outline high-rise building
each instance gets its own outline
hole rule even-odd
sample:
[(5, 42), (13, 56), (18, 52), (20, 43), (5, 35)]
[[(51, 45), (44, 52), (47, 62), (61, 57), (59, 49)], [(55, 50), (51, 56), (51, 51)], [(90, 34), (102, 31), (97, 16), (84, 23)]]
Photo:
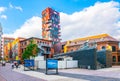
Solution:
[(47, 7), (49, 8), (46, 8), (46, 9), (42, 11), (42, 38), (48, 40), (52, 40), (53, 42), (53, 44), (55, 44), (59, 42), (60, 42), (60, 17), (59, 13), (51, 8)]
[(2, 41), (1, 43), (2, 39), (2, 33), (3, 35), (1, 23), (0, 24), (0, 59), (2, 56)]

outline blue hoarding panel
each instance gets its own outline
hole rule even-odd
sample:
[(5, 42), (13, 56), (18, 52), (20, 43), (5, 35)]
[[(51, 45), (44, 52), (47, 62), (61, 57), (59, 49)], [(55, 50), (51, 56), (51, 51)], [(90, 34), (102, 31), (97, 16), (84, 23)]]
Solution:
[(33, 67), (34, 65), (34, 60), (24, 60), (24, 66), (27, 67)]
[(47, 60), (47, 68), (50, 69), (54, 69), (58, 68), (58, 60)]
[(30, 67), (30, 63), (25, 63), (24, 66), (26, 67)]
[(30, 60), (30, 66), (34, 66), (34, 60)]

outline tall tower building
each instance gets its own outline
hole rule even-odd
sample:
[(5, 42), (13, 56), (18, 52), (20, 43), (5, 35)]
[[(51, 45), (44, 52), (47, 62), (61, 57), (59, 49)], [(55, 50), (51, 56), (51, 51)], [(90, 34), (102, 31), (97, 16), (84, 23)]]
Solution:
[(48, 40), (52, 40), (53, 42), (53, 44), (55, 44), (59, 42), (60, 42), (60, 16), (58, 12), (48, 7), (47, 9), (46, 7), (46, 9), (42, 11), (42, 38)]
[(2, 29), (1, 22), (0, 25), (0, 60), (2, 56), (2, 33), (3, 35)]

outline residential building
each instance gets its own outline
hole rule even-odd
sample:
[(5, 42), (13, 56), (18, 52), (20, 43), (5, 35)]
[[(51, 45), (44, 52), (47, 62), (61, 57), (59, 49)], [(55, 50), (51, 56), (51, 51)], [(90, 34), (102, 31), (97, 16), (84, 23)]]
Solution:
[(64, 53), (64, 46), (66, 45), (67, 41), (63, 42), (60, 42), (54, 45), (54, 54)]
[(46, 40), (52, 40), (53, 42), (53, 44), (55, 44), (59, 42), (60, 42), (61, 38), (60, 40), (60, 18), (59, 13), (51, 8), (47, 7), (49, 8), (46, 8), (46, 9), (42, 11), (42, 38)]
[[(91, 36), (83, 38), (74, 39), (74, 40), (67, 41), (66, 45), (64, 47), (64, 53), (74, 51), (81, 49), (82, 49), (86, 46), (87, 47), (96, 47), (98, 51), (99, 50), (104, 50), (105, 49), (113, 51), (112, 52), (112, 54), (113, 64), (117, 64), (120, 63), (120, 56), (119, 45), (119, 41), (112, 37), (107, 34), (101, 34), (99, 35)], [(87, 45), (82, 45), (85, 44)]]
[(54, 53), (54, 50), (52, 45), (52, 41), (51, 40), (47, 40), (34, 37), (33, 37), (20, 41), (20, 43), (21, 55), (23, 53), (27, 46), (30, 42), (32, 39), (34, 43), (38, 45), (39, 51), (38, 56), (45, 56), (45, 58), (52, 57)]
[(20, 41), (26, 39), (24, 38), (19, 38), (21, 37), (17, 38), (11, 41), (4, 45), (4, 55), (5, 59), (9, 61), (10, 60), (21, 60), (21, 56), (20, 47)]
[[(5, 56), (3, 55), (5, 55), (4, 52), (5, 54), (4, 49), (6, 49), (7, 48), (7, 44), (12, 42), (16, 39), (15, 38), (7, 37), (2, 37), (2, 41), (1, 45), (2, 43), (1, 50), (3, 51), (1, 51), (4, 59)], [(4, 47), (5, 47), (6, 48), (4, 48)]]
[(32, 37), (27, 39), (23, 38), (17, 38), (11, 42), (8, 43), (4, 45), (4, 56), (7, 61), (12, 60), (22, 60), (22, 55), (28, 44), (30, 44), (30, 41), (33, 40), (33, 43), (37, 44), (39, 49), (38, 57), (39, 56), (44, 56), (46, 58), (52, 57), (54, 53), (54, 49), (52, 43), (52, 41), (48, 40), (46, 40), (34, 37)]

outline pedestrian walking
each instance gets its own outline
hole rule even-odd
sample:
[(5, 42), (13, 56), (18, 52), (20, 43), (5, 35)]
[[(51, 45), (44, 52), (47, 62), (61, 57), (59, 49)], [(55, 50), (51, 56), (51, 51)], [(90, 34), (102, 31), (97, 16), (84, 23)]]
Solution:
[(12, 64), (12, 69), (14, 69), (14, 64)]
[(19, 64), (17, 62), (16, 65), (16, 70), (18, 68)]

